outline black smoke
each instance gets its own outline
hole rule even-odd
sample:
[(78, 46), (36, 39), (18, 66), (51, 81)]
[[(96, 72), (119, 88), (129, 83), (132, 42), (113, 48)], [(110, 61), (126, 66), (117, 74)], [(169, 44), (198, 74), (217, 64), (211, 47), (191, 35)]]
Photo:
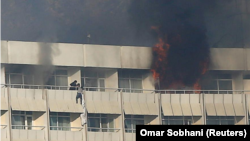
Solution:
[[(207, 1), (203, 0), (159, 0), (155, 1), (149, 0), (136, 0), (131, 3), (130, 11), (131, 19), (135, 24), (141, 33), (146, 32), (154, 34), (155, 44), (158, 38), (162, 38), (164, 42), (170, 45), (169, 50), (165, 52), (167, 57), (164, 61), (159, 62), (159, 54), (154, 53), (154, 59), (152, 63), (152, 69), (155, 69), (160, 76), (160, 82), (162, 86), (166, 88), (175, 83), (181, 83), (185, 86), (192, 87), (198, 81), (202, 74), (202, 72), (205, 68), (204, 64), (208, 63), (209, 59), (209, 46), (207, 40), (206, 31), (205, 14), (211, 10), (216, 7), (216, 0), (211, 0)], [(159, 27), (158, 32), (152, 31), (151, 26)], [(156, 65), (158, 62), (158, 66)]]

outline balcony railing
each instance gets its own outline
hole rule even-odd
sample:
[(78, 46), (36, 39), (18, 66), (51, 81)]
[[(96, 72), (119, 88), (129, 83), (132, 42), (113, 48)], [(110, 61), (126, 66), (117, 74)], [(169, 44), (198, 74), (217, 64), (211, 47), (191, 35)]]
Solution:
[(136, 133), (136, 129), (134, 129), (126, 128), (125, 131), (127, 133)]
[(112, 128), (102, 128), (92, 127), (88, 127), (88, 131), (93, 132), (119, 132), (120, 129)]
[[(136, 93), (151, 93), (170, 94), (241, 94), (250, 93), (250, 90), (193, 90), (189, 89), (175, 90), (159, 90), (141, 89), (122, 88), (114, 88), (96, 87), (83, 87), (83, 90), (88, 91), (110, 91), (117, 92)], [(19, 88), (24, 89), (40, 89), (59, 90), (69, 90), (70, 86), (60, 86), (42, 85), (35, 85), (17, 84), (1, 84), (1, 87)]]
[[(80, 131), (84, 128), (82, 127), (74, 127), (60, 126), (50, 126), (50, 130), (56, 130), (67, 131)], [(76, 130), (74, 130), (74, 129), (75, 129)]]
[(44, 130), (45, 126), (37, 126), (23, 125), (11, 125), (12, 127), (12, 129), (16, 129), (29, 130)]

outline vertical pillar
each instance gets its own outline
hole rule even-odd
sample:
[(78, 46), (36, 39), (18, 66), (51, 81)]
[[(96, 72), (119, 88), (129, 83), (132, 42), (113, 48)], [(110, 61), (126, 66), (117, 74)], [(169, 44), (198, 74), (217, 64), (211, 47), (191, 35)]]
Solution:
[(4, 84), (5, 84), (5, 67), (2, 63), (1, 65), (1, 85)]
[(123, 94), (124, 93), (120, 92), (120, 98), (121, 112), (122, 113), (121, 116), (121, 121), (120, 119), (121, 125), (121, 129), (120, 127), (121, 131), (120, 134), (121, 132), (120, 136), (121, 134), (121, 141), (125, 141), (125, 125), (124, 124), (125, 120), (124, 120), (125, 118), (124, 115), (125, 117), (124, 112), (123, 108), (124, 110), (123, 103)]
[[(142, 86), (143, 89), (150, 90), (155, 90), (154, 83), (155, 83), (153, 77), (151, 73), (146, 73), (148, 74), (143, 75)], [(143, 91), (143, 93), (150, 93), (150, 91)]]
[[(117, 88), (118, 90), (118, 73), (116, 69), (111, 69), (113, 70), (107, 70), (105, 74), (106, 78), (105, 79), (105, 87), (108, 88)], [(111, 91), (109, 92), (113, 91), (112, 92), (116, 91), (113, 89), (107, 89), (104, 91), (108, 91), (106, 92)]]
[(44, 105), (46, 105), (46, 109), (45, 118), (46, 128), (44, 129), (45, 131), (45, 135), (46, 141), (50, 141), (51, 140), (50, 137), (50, 129), (49, 114), (49, 100), (48, 91), (45, 89), (43, 89), (43, 94), (45, 97), (46, 104)]
[[(233, 83), (233, 90), (237, 90), (238, 91), (242, 90), (243, 92), (244, 88), (243, 73), (241, 72), (236, 72), (232, 74), (232, 77), (233, 81), (232, 79)], [(236, 94), (237, 94), (237, 92), (233, 93)]]

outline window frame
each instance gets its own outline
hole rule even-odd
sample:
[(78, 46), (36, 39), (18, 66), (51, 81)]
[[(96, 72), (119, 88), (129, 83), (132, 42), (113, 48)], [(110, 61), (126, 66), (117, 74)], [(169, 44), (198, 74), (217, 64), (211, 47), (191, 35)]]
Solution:
[[(34, 124), (33, 117), (33, 112), (32, 111), (16, 111), (19, 112), (21, 113), (13, 113), (15, 112), (13, 111), (17, 112), (15, 111), (17, 110), (12, 110), (11, 114), (11, 118), (13, 118), (14, 115), (15, 116), (21, 116), (19, 117), (23, 116), (25, 121), (24, 120), (24, 125), (19, 126), (22, 128), (16, 128), (14, 127), (18, 125), (13, 125), (13, 119), (12, 120), (12, 124), (11, 122), (12, 128), (13, 129), (19, 129), (32, 130), (33, 122)], [(28, 126), (28, 122), (27, 118), (30, 117), (31, 117), (32, 121), (31, 123), (31, 127), (26, 127)], [(27, 112), (31, 112), (31, 114), (27, 114)]]
[[(68, 88), (67, 89), (68, 83), (68, 73), (67, 69), (56, 69), (50, 76), (49, 74), (48, 80), (52, 78), (54, 78), (54, 85), (52, 85), (48, 84), (48, 81), (46, 85), (50, 86), (52, 86), (48, 88), (54, 89), (67, 90)], [(67, 82), (66, 81), (67, 85), (63, 86), (57, 84), (57, 77), (66, 77), (67, 79), (66, 78)], [(62, 71), (60, 70), (66, 71), (67, 74), (63, 75), (61, 74), (57, 74), (57, 71)]]
[(213, 119), (209, 119), (209, 121), (217, 120), (219, 124), (213, 124), (215, 123), (211, 124), (211, 125), (231, 125), (233, 124), (223, 124), (222, 121), (228, 121), (232, 120), (228, 118), (229, 119), (224, 119), (228, 117), (233, 117), (234, 122), (233, 126), (234, 125), (236, 124), (237, 120), (236, 121), (236, 116), (206, 116), (206, 121), (206, 125), (210, 125), (210, 124), (207, 124), (208, 120), (208, 118), (212, 117), (215, 119), (211, 120)]
[[(66, 131), (70, 131), (71, 129), (70, 114), (70, 113), (64, 112), (50, 112), (49, 115), (49, 119), (51, 119), (51, 117), (56, 117), (56, 127), (52, 126), (51, 128), (51, 120), (50, 123), (50, 130), (55, 130)], [(59, 118), (69, 118), (69, 128), (65, 127), (59, 126)], [(66, 115), (59, 115), (59, 113), (69, 114), (70, 115), (64, 116)], [(70, 130), (63, 130), (64, 128), (68, 129)], [(56, 113), (56, 115), (55, 115), (50, 113)]]
[[(11, 89), (12, 88), (20, 88), (25, 87), (26, 89), (26, 86), (24, 85), (34, 85), (35, 79), (34, 80), (34, 75), (29, 75), (22, 73), (16, 73), (6, 72), (5, 75), (5, 83), (11, 85)], [(16, 84), (12, 83), (11, 81), (11, 77), (10, 76), (13, 75), (20, 75), (21, 77), (21, 84)], [(25, 75), (26, 76), (32, 77), (32, 84), (25, 84)], [(13, 87), (12, 85), (13, 84)], [(18, 86), (19, 85), (21, 86)]]
[[(212, 72), (212, 81), (216, 81), (216, 89), (212, 89), (212, 91), (209, 91), (209, 93), (214, 94), (232, 94), (233, 87), (233, 83), (232, 74), (228, 73), (217, 73), (213, 74)], [(229, 90), (224, 90), (220, 88), (220, 82), (222, 81), (227, 81), (229, 82), (230, 80), (231, 85), (231, 89)], [(221, 75), (227, 75), (231, 78), (221, 78), (220, 74)]]
[[(103, 91), (104, 93), (105, 89), (105, 83), (106, 76), (105, 71), (95, 71), (93, 70), (94, 73), (96, 73), (96, 76), (86, 76), (86, 73), (91, 71), (92, 70), (87, 70), (81, 69), (81, 84), (85, 87), (86, 87), (86, 79), (96, 79), (97, 83), (97, 87), (95, 88), (96, 87), (90, 88), (85, 88), (85, 90), (88, 91)], [(104, 83), (104, 87), (101, 87), (101, 81), (103, 81)], [(101, 73), (103, 73), (104, 77), (102, 77)]]
[[(143, 121), (143, 126), (145, 123), (145, 116), (143, 115), (125, 115), (124, 120), (124, 124), (125, 132), (128, 133), (135, 133), (136, 131), (136, 125), (138, 125), (134, 122), (137, 120), (138, 121)], [(130, 124), (131, 128), (127, 128), (125, 127), (126, 125), (126, 120), (130, 120)], [(136, 117), (136, 116), (140, 116), (141, 117)]]
[[(162, 115), (163, 119), (162, 117), (162, 125), (193, 125), (194, 123), (194, 116), (166, 116)], [(172, 124), (171, 121), (182, 121), (182, 124)], [(186, 122), (187, 121), (191, 121), (191, 123), (189, 124), (185, 124)], [(164, 121), (168, 121), (169, 124), (164, 124)], [(173, 119), (176, 118), (178, 119)]]
[[(99, 121), (99, 130), (98, 127), (90, 127), (88, 126), (88, 131), (91, 132), (114, 132), (116, 129), (115, 119), (109, 116), (109, 114), (88, 114), (88, 122), (91, 122), (90, 121), (90, 119), (98, 119)], [(101, 127), (103, 126), (102, 119), (107, 119), (107, 128)], [(112, 120), (113, 122), (113, 127), (110, 127), (110, 123), (109, 120)], [(89, 126), (90, 123), (89, 123), (88, 123)], [(94, 129), (91, 129), (92, 128)]]
[[(143, 93), (142, 88), (143, 90), (143, 74), (141, 74), (140, 78), (138, 77), (139, 78), (133, 77), (131, 77), (131, 71), (133, 70), (118, 70), (118, 86), (121, 90), (122, 89), (124, 88), (125, 92), (134, 93)], [(141, 83), (141, 88), (138, 88), (142, 90), (131, 90), (135, 88), (132, 88), (132, 81), (134, 80), (139, 80)], [(129, 88), (120, 87), (120, 80), (128, 80), (129, 84)], [(127, 74), (128, 77), (123, 77), (123, 75), (122, 77), (123, 73)], [(137, 70), (136, 70), (136, 71), (140, 72)]]

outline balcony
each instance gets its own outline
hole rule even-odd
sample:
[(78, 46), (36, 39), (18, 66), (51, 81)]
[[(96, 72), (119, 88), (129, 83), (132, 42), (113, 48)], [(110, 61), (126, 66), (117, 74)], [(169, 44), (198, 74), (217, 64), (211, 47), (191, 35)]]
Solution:
[(88, 127), (88, 131), (87, 136), (88, 140), (95, 141), (117, 141), (121, 140), (121, 133), (120, 129), (106, 128), (98, 128)]
[(49, 136), (51, 141), (80, 141), (84, 140), (84, 131), (82, 127), (59, 127), (49, 126), (51, 127), (49, 128), (54, 130), (50, 130), (50, 136)]
[(25, 141), (29, 140), (36, 141), (46, 141), (46, 133), (45, 126), (32, 126), (16, 125), (12, 125), (12, 139), (14, 140), (18, 140), (18, 141), (22, 140)]

